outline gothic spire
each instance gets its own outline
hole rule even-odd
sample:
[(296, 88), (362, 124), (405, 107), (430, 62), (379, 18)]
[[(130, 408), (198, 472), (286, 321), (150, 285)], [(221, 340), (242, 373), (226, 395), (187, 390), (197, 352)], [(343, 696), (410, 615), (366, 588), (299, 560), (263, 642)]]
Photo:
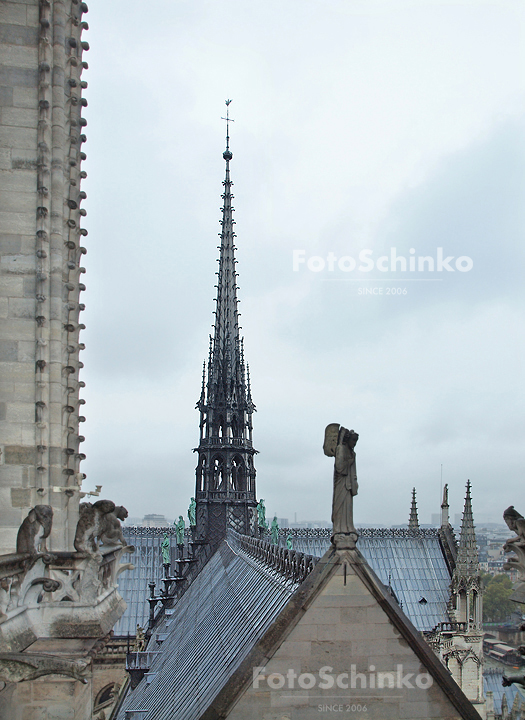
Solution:
[(458, 576), (468, 577), (477, 576), (479, 573), (479, 564), (471, 500), (471, 495), (470, 491), (471, 487), (470, 480), (468, 480), (460, 535), (458, 553), (456, 563), (456, 572)]
[(448, 484), (445, 484), (443, 491), (443, 497), (441, 507), (441, 527), (445, 528), (449, 526), (449, 513), (448, 490)]
[(226, 100), (227, 112), (226, 148), (223, 155), (226, 164), (224, 185), (220, 240), (220, 251), (214, 329), (208, 383), (208, 404), (222, 403), (229, 404), (245, 395), (243, 359), (241, 355), (239, 331), (239, 320), (237, 292), (237, 280), (234, 238), (235, 239), (232, 201), (233, 197), (231, 190), (233, 184), (230, 177), (230, 162), (233, 156), (229, 146), (229, 123), (233, 121), (229, 116), (229, 105), (232, 100)]
[(249, 371), (245, 364), (243, 341), (240, 336), (238, 305), (233, 213), (230, 171), (230, 163), (233, 157), (229, 143), (229, 106), (232, 101), (227, 99), (226, 128), (225, 170), (219, 253), (218, 281), (216, 287), (214, 331), (210, 338), (209, 355), (200, 398), (197, 406), (200, 411), (200, 441), (197, 450), (199, 458), (196, 470), (196, 536), (199, 541), (218, 542), (225, 534), (228, 526), (249, 535), (257, 529), (255, 480), (256, 474), (253, 459), (256, 452), (252, 443), (252, 415), (255, 410), (251, 397)]
[(416, 490), (417, 489), (413, 488), (412, 493), (412, 498), (410, 514), (408, 528), (414, 530), (419, 530), (419, 525), (417, 509), (416, 498)]

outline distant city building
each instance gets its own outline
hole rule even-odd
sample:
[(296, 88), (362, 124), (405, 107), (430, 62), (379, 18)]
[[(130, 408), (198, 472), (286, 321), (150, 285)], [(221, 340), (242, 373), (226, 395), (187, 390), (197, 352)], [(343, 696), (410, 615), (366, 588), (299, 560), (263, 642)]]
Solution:
[(290, 523), (289, 528), (331, 528), (331, 523), (327, 521), (321, 520), (306, 520), (302, 521)]
[(167, 520), (164, 515), (156, 514), (148, 514), (144, 516), (141, 522), (142, 527), (166, 527), (171, 525), (172, 521)]

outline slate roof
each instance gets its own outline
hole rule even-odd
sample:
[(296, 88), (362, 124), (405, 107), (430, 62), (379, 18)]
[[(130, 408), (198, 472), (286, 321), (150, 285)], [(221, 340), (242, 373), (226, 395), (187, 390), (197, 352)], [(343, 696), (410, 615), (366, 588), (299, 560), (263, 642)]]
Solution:
[[(430, 631), (439, 623), (448, 620), (447, 605), (451, 575), (441, 545), (437, 529), (422, 529), (415, 531), (400, 529), (366, 529), (359, 529), (358, 547), (374, 571), (385, 585), (390, 586), (401, 607), (419, 631)], [(119, 579), (119, 590), (128, 605), (126, 612), (116, 625), (113, 632), (117, 636), (135, 635), (137, 623), (144, 628), (148, 625), (149, 606), (146, 599), (149, 595), (148, 582), (155, 580), (158, 588), (163, 572), (160, 547), (164, 533), (174, 536), (175, 528), (153, 528), (123, 527), (126, 540), (136, 548), (134, 554), (127, 557), (127, 561), (134, 564), (135, 570), (123, 572)], [(321, 558), (330, 546), (331, 529), (317, 528), (291, 530), (294, 550)], [(285, 546), (289, 529), (280, 529), (280, 545)], [(176, 550), (174, 537), (172, 537), (172, 568), (174, 564)], [(419, 603), (423, 597), (427, 602)]]
[[(152, 655), (149, 673), (134, 690), (129, 692), (117, 716), (118, 720), (153, 717), (157, 720), (193, 720), (200, 717), (234, 671), (262, 636), (285, 605), (298, 585), (284, 578), (246, 554), (239, 547), (223, 542), (178, 602), (170, 615), (158, 625), (147, 651), (163, 650), (157, 655)], [(155, 639), (158, 635), (165, 637), (160, 646)], [(147, 709), (149, 714), (134, 712)]]
[[(358, 548), (383, 583), (391, 588), (402, 609), (419, 631), (430, 631), (439, 623), (448, 620), (447, 604), (450, 594), (449, 588), (451, 576), (443, 551), (437, 529), (408, 530), (404, 529), (367, 529), (358, 529), (359, 535)], [(292, 534), (293, 549), (321, 557), (330, 545), (330, 530), (317, 529)]]
[(161, 545), (165, 532), (171, 538), (171, 553), (172, 567), (174, 569), (177, 549), (175, 536), (176, 532), (174, 527), (149, 527), (123, 526), (123, 533), (128, 544), (135, 547), (134, 553), (125, 555), (122, 561), (134, 564), (134, 569), (125, 571), (118, 577), (119, 592), (127, 603), (127, 609), (113, 629), (115, 636), (125, 636), (130, 635), (135, 638), (137, 624), (144, 628), (148, 625), (149, 607), (146, 599), (149, 595), (148, 583), (154, 581), (158, 586), (164, 573), (162, 564)]
[[(162, 652), (149, 653), (152, 659), (148, 674), (127, 697), (117, 715), (117, 720), (197, 720), (201, 717), (225, 717), (252, 676), (253, 667), (266, 663), (297, 620), (306, 612), (311, 601), (342, 562), (334, 549), (327, 553), (300, 585), (285, 581), (241, 550), (235, 541), (223, 542), (177, 604), (172, 615), (155, 631), (162, 636)], [(439, 660), (401, 610), (359, 552), (346, 551), (343, 562), (349, 562), (379, 606), (462, 717), (466, 720), (479, 720), (479, 715)], [(155, 636), (149, 646), (155, 647)]]
[(402, 609), (419, 631), (431, 631), (438, 623), (448, 620), (447, 605), (450, 595), (449, 587), (451, 578), (443, 553), (438, 535), (423, 534), (419, 533), (412, 535), (386, 535), (362, 534), (358, 542), (359, 549), (381, 581), (392, 589)]
[[(484, 693), (493, 692), (494, 708), (495, 713), (499, 715), (502, 711), (502, 699), (505, 694), (508, 709), (512, 708), (517, 692), (521, 697), (521, 702), (525, 702), (525, 690), (515, 683), (503, 688), (502, 681), (503, 675), (505, 671), (499, 668), (487, 668), (483, 671), (484, 689)], [(514, 671), (510, 667), (509, 672)]]

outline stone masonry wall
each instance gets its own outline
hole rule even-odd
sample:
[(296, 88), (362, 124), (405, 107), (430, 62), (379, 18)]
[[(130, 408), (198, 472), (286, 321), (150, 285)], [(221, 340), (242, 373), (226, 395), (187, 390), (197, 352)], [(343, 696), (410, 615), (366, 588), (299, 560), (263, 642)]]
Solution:
[(340, 565), (338, 570), (264, 668), (262, 676), (254, 681), (227, 716), (229, 720), (316, 720), (335, 717), (362, 718), (369, 720), (419, 720), (426, 718), (454, 720), (461, 716), (435, 682), (429, 683), (425, 668), (360, 579), (348, 565), (346, 578)]
[(52, 504), (54, 512), (53, 532), (47, 547), (56, 550), (71, 549), (78, 511), (81, 460), (79, 426), (83, 401), (79, 396), (80, 382), (79, 335), (81, 329), (79, 293), (83, 290), (81, 259), (85, 251), (80, 242), (88, 232), (79, 226), (85, 211), (80, 206), (85, 195), (81, 190), (84, 132), (81, 111), (86, 102), (82, 97), (83, 51), (89, 47), (80, 37), (87, 24), (81, 19), (88, 6), (78, 0), (13, 0), (0, 3), (0, 255), (0, 507), (0, 554), (15, 551), (16, 531), (30, 508), (37, 504)]

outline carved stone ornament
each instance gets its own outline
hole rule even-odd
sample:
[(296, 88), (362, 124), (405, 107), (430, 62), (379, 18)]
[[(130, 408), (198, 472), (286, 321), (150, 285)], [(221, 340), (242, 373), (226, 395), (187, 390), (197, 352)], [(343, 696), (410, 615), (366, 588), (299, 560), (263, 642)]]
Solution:
[(518, 574), (518, 581), (510, 598), (516, 602), (525, 604), (525, 519), (520, 513), (515, 510), (514, 506), (510, 506), (503, 512), (503, 517), (510, 530), (516, 533), (516, 536), (506, 541), (503, 549), (507, 553), (514, 552), (513, 556), (508, 557), (504, 566), (505, 570), (515, 569)]
[(76, 530), (74, 542), (75, 549), (81, 553), (101, 561), (102, 556), (99, 550), (99, 544), (109, 547), (125, 548), (126, 552), (133, 552), (133, 547), (128, 547), (124, 538), (120, 521), (127, 519), (128, 511), (122, 506), (116, 506), (111, 500), (101, 500), (94, 503), (81, 503), (79, 507), (79, 519)]
[(29, 553), (33, 555), (46, 551), (45, 540), (50, 535), (53, 518), (53, 511), (51, 506), (47, 505), (36, 505), (29, 513), (20, 526), (17, 537), (17, 553)]
[(356, 469), (356, 457), (354, 449), (359, 436), (352, 430), (348, 430), (335, 422), (326, 427), (323, 449), (326, 456), (335, 457), (334, 468), (332, 517), (333, 528), (332, 535), (332, 542), (338, 550), (355, 549), (358, 536), (353, 520), (353, 496), (357, 495), (358, 487)]
[(513, 684), (518, 684), (525, 688), (525, 675), (522, 673), (513, 673), (507, 672), (503, 674), (502, 683), (502, 687), (509, 687)]
[(47, 675), (54, 674), (68, 676), (86, 684), (89, 670), (89, 664), (81, 659), (73, 660), (68, 660), (49, 655), (41, 655), (25, 653), (16, 653), (0, 653), (0, 679), (6, 682), (16, 683), (24, 681), (29, 681)]

